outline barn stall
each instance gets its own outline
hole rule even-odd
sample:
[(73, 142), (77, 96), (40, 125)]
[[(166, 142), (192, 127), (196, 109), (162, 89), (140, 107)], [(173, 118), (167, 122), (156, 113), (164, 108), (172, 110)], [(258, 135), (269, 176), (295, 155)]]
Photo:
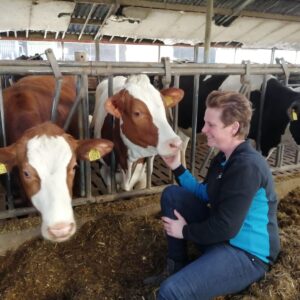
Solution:
[[(142, 278), (162, 270), (166, 246), (159, 222), (159, 195), (165, 185), (171, 183), (169, 173), (157, 156), (152, 178), (148, 178), (148, 189), (117, 193), (115, 188), (109, 192), (98, 174), (99, 164), (83, 167), (82, 196), (74, 199), (75, 213), (81, 226), (73, 239), (62, 244), (54, 244), (41, 240), (38, 225), (40, 221), (33, 208), (14, 208), (12, 202), (7, 201), (1, 215), (1, 242), (2, 246), (0, 295), (4, 299), (118, 299), (141, 299), (153, 291), (142, 285)], [(66, 21), (70, 19), (67, 30), (37, 28), (33, 21), (24, 30), (20, 30), (24, 23), (2, 33), (3, 37), (28, 39), (32, 36), (47, 39), (74, 39), (74, 32), (78, 42), (88, 36), (98, 41), (120, 39), (124, 42), (141, 42), (145, 39), (155, 43), (167, 43), (169, 38), (174, 43), (183, 43), (188, 35), (190, 44), (195, 45), (195, 58), (200, 46), (204, 46), (204, 63), (172, 63), (167, 60), (155, 63), (120, 63), (95, 61), (57, 62), (51, 50), (44, 51), (48, 61), (1, 61), (1, 74), (55, 74), (58, 78), (60, 73), (78, 75), (78, 83), (85, 92), (82, 110), (87, 110), (88, 79), (93, 80), (98, 76), (126, 75), (140, 73), (164, 76), (165, 82), (173, 75), (178, 82), (180, 75), (233, 74), (243, 75), (256, 74), (266, 74), (281, 75), (286, 80), (300, 73), (299, 65), (283, 63), (279, 64), (208, 64), (209, 44), (234, 45), (254, 45), (258, 47), (280, 47), (296, 50), (299, 42), (292, 33), (297, 31), (297, 6), (290, 0), (288, 4), (265, 2), (261, 8), (256, 1), (232, 1), (228, 7), (220, 1), (214, 2), (215, 19), (228, 24), (230, 33), (223, 28), (210, 28), (214, 33), (205, 39), (206, 20), (212, 1), (199, 1), (186, 4), (169, 1), (144, 1), (138, 5), (133, 1), (119, 1), (117, 5), (111, 1), (81, 1), (72, 1), (35, 1), (25, 6), (26, 1), (18, 1), (19, 7), (30, 8), (34, 15), (43, 16), (42, 11), (53, 2), (58, 9), (52, 17), (57, 22), (57, 14)], [(273, 170), (280, 202), (279, 217), (283, 250), (278, 263), (264, 279), (239, 295), (227, 296), (228, 299), (295, 299), (299, 296), (299, 262), (297, 256), (299, 233), (299, 206), (298, 147), (288, 141), (283, 152), (281, 146), (268, 158)], [(194, 132), (187, 151), (187, 164), (200, 179), (204, 176), (210, 152), (205, 145), (200, 144)], [(181, 24), (202, 23), (193, 30), (194, 34), (176, 29), (183, 36), (175, 36), (165, 30), (162, 36), (158, 34), (150, 21), (163, 16), (173, 19), (172, 14), (177, 14), (176, 22)], [(238, 23), (250, 19), (254, 28), (259, 27), (261, 38), (241, 32), (236, 28), (245, 28), (247, 23)], [(87, 137), (87, 112), (82, 115), (83, 137)], [(270, 38), (271, 32), (282, 27), (281, 34), (276, 36), (277, 44)], [(138, 25), (154, 28), (147, 35)], [(186, 11), (182, 19), (178, 18), (178, 11)], [(122, 20), (122, 32), (115, 19)], [(269, 28), (269, 32), (262, 33), (262, 28)], [(78, 59), (84, 60), (84, 55), (79, 54)], [(6, 3), (5, 9), (10, 7), (11, 3)], [(5, 21), (10, 22), (6, 15)]]

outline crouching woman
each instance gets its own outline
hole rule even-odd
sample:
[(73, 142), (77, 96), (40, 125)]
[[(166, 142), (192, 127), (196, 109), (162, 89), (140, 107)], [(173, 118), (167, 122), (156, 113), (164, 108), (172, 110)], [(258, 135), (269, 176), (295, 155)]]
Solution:
[[(158, 299), (170, 300), (175, 299), (210, 299), (217, 296), (226, 295), (239, 292), (263, 277), (271, 265), (276, 261), (280, 248), (277, 220), (277, 201), (272, 176), (265, 158), (253, 148), (246, 138), (249, 130), (252, 113), (251, 104), (247, 98), (239, 93), (229, 92), (213, 91), (206, 100), (205, 123), (202, 132), (206, 135), (208, 146), (217, 148), (219, 152), (211, 162), (207, 175), (204, 181), (200, 183), (191, 173), (180, 164), (179, 154), (172, 157), (163, 157), (164, 161), (173, 172), (178, 184), (169, 187), (164, 190), (161, 199), (162, 220), (168, 244), (167, 265), (163, 274), (145, 279), (146, 283), (162, 283), (158, 293)], [(193, 241), (201, 250), (201, 255), (190, 263), (187, 254), (187, 241)]]

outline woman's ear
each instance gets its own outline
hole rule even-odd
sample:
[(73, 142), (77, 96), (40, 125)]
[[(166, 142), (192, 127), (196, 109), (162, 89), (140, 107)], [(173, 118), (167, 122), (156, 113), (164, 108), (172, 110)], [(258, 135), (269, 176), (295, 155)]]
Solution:
[(232, 132), (234, 136), (238, 133), (240, 126), (239, 122), (237, 121), (235, 121), (232, 125)]

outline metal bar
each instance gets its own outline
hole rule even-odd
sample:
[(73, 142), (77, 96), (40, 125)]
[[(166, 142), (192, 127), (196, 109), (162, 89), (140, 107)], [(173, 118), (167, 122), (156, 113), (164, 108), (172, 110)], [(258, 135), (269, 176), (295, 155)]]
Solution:
[(105, 18), (103, 19), (95, 36), (94, 35), (94, 40), (99, 40), (97, 39), (101, 36), (101, 32), (103, 28), (106, 23), (107, 19), (118, 9), (120, 5), (115, 4), (111, 4), (109, 10), (105, 16)]
[(194, 47), (194, 62), (197, 63), (199, 58), (199, 46), (197, 45), (195, 46)]
[(194, 85), (193, 102), (192, 121), (192, 130), (191, 149), (190, 166), (191, 172), (194, 176), (195, 174), (195, 162), (196, 144), (197, 124), (198, 111), (198, 107), (199, 87), (199, 75), (195, 75), (194, 78)]
[[(2, 84), (0, 80), (0, 109), (1, 129), (1, 139), (2, 145), (0, 146), (6, 147), (7, 145), (6, 134), (5, 123), (4, 106), (3, 97)], [(6, 195), (7, 205), (9, 210), (14, 208), (14, 204), (11, 187), (11, 178), (10, 173), (6, 173), (5, 176), (6, 176), (5, 185), (6, 191)]]
[[(178, 133), (178, 103), (173, 110), (173, 118), (172, 127), (175, 132)], [(179, 88), (180, 77), (179, 75), (175, 75), (174, 78), (174, 82), (173, 86), (177, 88)], [(176, 181), (173, 172), (171, 172), (171, 182), (175, 183)]]
[[(69, 62), (57, 62), (61, 73), (65, 75), (70, 74), (76, 75), (83, 74), (96, 76), (100, 75), (105, 76), (122, 74), (127, 75), (140, 73), (144, 73), (152, 75), (165, 75), (165, 66), (161, 63), (140, 63), (118, 62), (101, 62), (97, 61), (77, 62), (67, 61)], [(170, 63), (171, 75), (202, 75), (225, 74), (241, 75), (246, 74), (246, 69), (244, 64), (210, 64), (188, 63), (180, 64)], [(53, 70), (48, 61), (18, 61), (0, 60), (0, 74), (21, 74), (25, 75), (38, 74), (53, 74)], [(253, 64), (251, 67), (251, 74), (255, 75), (272, 74), (276, 75), (285, 73), (280, 65), (276, 64)], [(290, 74), (300, 74), (300, 65), (291, 64), (289, 67)]]
[[(89, 112), (89, 108), (88, 87), (88, 80), (87, 75), (83, 75), (81, 78), (83, 95), (81, 103), (82, 107), (83, 129), (83, 138), (88, 140), (89, 136), (89, 118), (88, 120)], [(91, 180), (92, 182), (91, 175), (91, 166), (89, 161), (84, 161), (85, 184), (85, 186), (86, 197), (91, 197), (92, 193)]]
[(1, 139), (2, 145), (0, 146), (7, 146), (6, 134), (5, 125), (4, 107), (3, 98), (2, 82), (0, 80), (0, 111), (1, 129)]
[(283, 69), (285, 77), (285, 83), (284, 81), (285, 86), (288, 86), (288, 83), (290, 74), (289, 70), (288, 65), (283, 58), (275, 60), (277, 61), (277, 63), (281, 65)]
[[(96, 203), (100, 204), (103, 203), (112, 202), (120, 199), (124, 199), (134, 197), (150, 195), (160, 193), (169, 185), (164, 185), (160, 186), (154, 187), (147, 189), (134, 190), (129, 192), (124, 192), (111, 194), (96, 196), (88, 198), (77, 198), (73, 199), (72, 204), (73, 207), (89, 204)], [(0, 212), (0, 220), (3, 219), (11, 218), (30, 214), (39, 212), (33, 207), (27, 207), (25, 208), (11, 209), (11, 210)]]
[(164, 88), (168, 88), (170, 86), (171, 80), (171, 72), (170, 61), (169, 57), (162, 57), (162, 61), (164, 65), (165, 69), (165, 74), (162, 78), (163, 86)]
[[(178, 130), (178, 104), (177, 104), (174, 109), (173, 112), (173, 128), (176, 133)], [(180, 79), (179, 75), (175, 75), (174, 78), (174, 82), (173, 86), (177, 88), (179, 88), (179, 83)]]
[(96, 40), (95, 43), (95, 60), (98, 61), (100, 60), (100, 45), (99, 40)]
[(77, 89), (76, 98), (69, 113), (64, 125), (63, 129), (66, 131), (68, 130), (69, 126), (74, 115), (77, 109), (79, 104), (80, 104), (83, 91), (83, 87), (80, 82), (80, 78), (78, 78), (77, 81)]
[(261, 151), (261, 139), (262, 123), (262, 119), (264, 104), (266, 91), (267, 83), (267, 78), (265, 74), (263, 81), (262, 88), (262, 90), (260, 99), (259, 116), (257, 127), (258, 129), (256, 141), (256, 147), (258, 151)]
[(51, 120), (54, 124), (56, 122), (57, 116), (57, 110), (58, 104), (60, 97), (60, 95), (62, 84), (63, 79), (62, 78), (56, 79), (55, 91), (54, 96), (51, 111)]
[[(78, 97), (78, 103), (81, 99), (81, 105), (79, 106), (78, 121), (80, 138), (85, 139), (89, 138), (89, 132), (88, 109), (88, 79), (86, 74), (83, 74), (78, 77), (77, 86), (77, 95), (75, 103)], [(85, 196), (87, 197), (91, 196), (91, 169), (90, 162), (86, 161), (79, 161), (80, 171), (80, 190), (81, 196)], [(79, 62), (83, 62), (87, 60), (87, 56), (85, 52), (74, 52), (75, 60)]]
[(62, 79), (63, 81), (62, 75), (60, 71), (54, 54), (52, 50), (53, 49), (46, 49), (45, 53), (53, 71), (54, 76), (56, 81), (55, 90), (52, 106), (51, 113), (51, 120), (54, 124), (55, 123), (57, 116), (57, 108), (60, 96), (61, 89), (62, 85)]
[(91, 8), (88, 15), (82, 28), (80, 34), (78, 38), (78, 40), (80, 40), (82, 36), (89, 21), (96, 7), (96, 5), (94, 2), (91, 6)]
[[(107, 186), (109, 187), (108, 190), (109, 193), (115, 193), (117, 189), (116, 184), (115, 172), (116, 170), (116, 163), (115, 154), (113, 150), (110, 154), (110, 164), (111, 162), (110, 171), (110, 177), (111, 186)], [(110, 98), (113, 94), (113, 76), (109, 76), (108, 81), (108, 95)], [(113, 135), (114, 135), (115, 119), (112, 115), (111, 117), (111, 122)]]
[(298, 146), (296, 150), (295, 157), (295, 162), (293, 163), (298, 164), (299, 163), (300, 153), (300, 147)]
[(204, 158), (204, 159), (200, 167), (199, 174), (200, 175), (202, 175), (203, 170), (204, 170), (208, 163), (210, 159), (214, 153), (215, 148), (214, 147), (210, 147), (208, 152)]
[(275, 62), (275, 52), (276, 48), (273, 47), (271, 51), (271, 53), (270, 64), (274, 64)]
[(271, 167), (272, 174), (273, 173), (277, 171), (283, 171), (281, 172), (288, 171), (298, 169), (300, 169), (300, 164), (296, 164), (292, 165), (287, 165), (279, 167)]
[(211, 29), (212, 25), (213, 9), (213, 0), (208, 0), (207, 3), (206, 23), (205, 30), (204, 52), (204, 60), (203, 58), (204, 63), (208, 63), (209, 61), (209, 57), (211, 38)]
[(284, 147), (285, 147), (284, 144), (279, 144), (277, 147), (276, 156), (275, 163), (275, 167), (276, 167), (280, 168), (282, 165), (283, 161)]
[(151, 175), (153, 174), (151, 174), (153, 170), (153, 166), (150, 164), (152, 164), (154, 159), (150, 158), (152, 157), (147, 157), (146, 160), (146, 189), (151, 188), (152, 183), (151, 182)]
[[(85, 165), (83, 161), (81, 159), (79, 162), (80, 182), (80, 196), (84, 197), (85, 195), (86, 197), (86, 186), (85, 169)], [(79, 138), (82, 139), (84, 138), (83, 119), (83, 114), (82, 105), (79, 105), (78, 108), (78, 122)], [(77, 95), (80, 94), (80, 104), (82, 99), (83, 94), (79, 92), (83, 90), (83, 83), (82, 76), (78, 76), (77, 81), (77, 88), (76, 86)]]

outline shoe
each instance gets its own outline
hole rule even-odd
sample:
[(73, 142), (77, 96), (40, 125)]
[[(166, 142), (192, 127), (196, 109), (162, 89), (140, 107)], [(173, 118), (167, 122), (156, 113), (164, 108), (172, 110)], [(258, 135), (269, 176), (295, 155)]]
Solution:
[(148, 300), (156, 300), (158, 299), (159, 289), (160, 288), (156, 288), (153, 290), (145, 296), (144, 295), (143, 299)]
[(143, 280), (144, 285), (148, 285), (159, 286), (165, 279), (178, 271), (185, 266), (185, 264), (180, 262), (180, 263), (168, 258), (167, 261), (167, 263), (165, 269), (160, 274), (148, 277)]

